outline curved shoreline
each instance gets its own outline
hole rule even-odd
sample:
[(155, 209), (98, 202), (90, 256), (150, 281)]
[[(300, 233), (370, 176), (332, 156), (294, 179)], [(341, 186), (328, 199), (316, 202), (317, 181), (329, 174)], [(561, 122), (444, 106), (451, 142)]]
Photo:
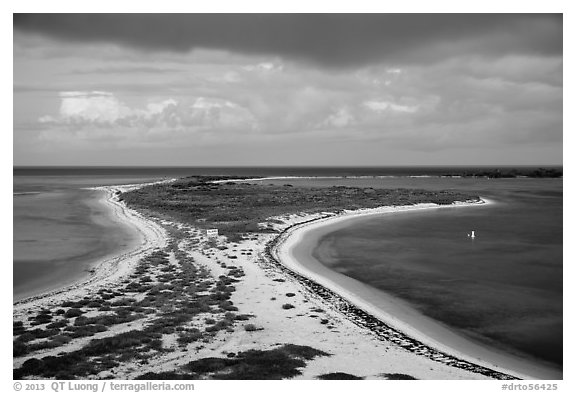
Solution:
[(429, 336), (415, 325), (411, 325), (395, 316), (393, 303), (389, 310), (385, 310), (355, 294), (346, 286), (329, 277), (317, 273), (301, 262), (294, 255), (294, 249), (303, 237), (311, 230), (355, 218), (373, 215), (386, 214), (403, 211), (414, 211), (427, 209), (484, 206), (495, 202), (485, 199), (479, 203), (463, 203), (441, 206), (433, 204), (423, 204), (414, 206), (394, 207), (382, 207), (374, 209), (364, 209), (357, 211), (348, 211), (340, 215), (329, 215), (296, 224), (284, 229), (280, 235), (268, 244), (266, 251), (267, 256), (284, 270), (321, 297), (336, 303), (335, 307), (357, 324), (366, 327), (380, 337), (393, 342), (412, 352), (449, 365), (499, 379), (535, 379), (529, 373), (514, 371), (508, 366), (499, 366), (481, 357), (474, 357), (442, 341)]
[(13, 312), (17, 314), (30, 307), (36, 307), (55, 301), (59, 302), (70, 297), (84, 296), (92, 290), (112, 281), (116, 281), (130, 273), (142, 257), (156, 248), (166, 246), (167, 238), (164, 229), (152, 221), (145, 218), (138, 212), (127, 207), (118, 197), (119, 193), (162, 182), (106, 186), (88, 188), (92, 190), (100, 190), (104, 192), (101, 202), (109, 208), (112, 221), (128, 226), (137, 233), (140, 240), (130, 247), (119, 254), (114, 254), (96, 262), (91, 270), (89, 277), (59, 288), (21, 299), (13, 303)]

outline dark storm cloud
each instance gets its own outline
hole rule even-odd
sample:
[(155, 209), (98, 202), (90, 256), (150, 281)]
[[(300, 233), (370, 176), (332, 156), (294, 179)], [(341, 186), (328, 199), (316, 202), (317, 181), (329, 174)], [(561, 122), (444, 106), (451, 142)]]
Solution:
[(341, 67), (366, 64), (378, 60), (394, 62), (417, 62), (438, 60), (445, 56), (466, 55), (499, 56), (509, 54), (562, 55), (562, 16), (558, 14), (535, 15), (511, 14), (15, 14), (14, 29), (40, 34), (71, 42), (107, 42), (145, 50), (158, 50), (182, 52), (197, 48), (228, 50), (241, 53), (275, 55), (332, 66)]

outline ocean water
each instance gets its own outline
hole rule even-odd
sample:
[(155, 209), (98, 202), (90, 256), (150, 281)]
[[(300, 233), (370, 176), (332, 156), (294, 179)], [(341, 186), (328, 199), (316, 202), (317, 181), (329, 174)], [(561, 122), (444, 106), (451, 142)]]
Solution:
[[(563, 300), (562, 179), (529, 179), (399, 178), (373, 179), (306, 179), (290, 181), (295, 185), (346, 185), (394, 188), (452, 189), (473, 192), (494, 202), (490, 205), (471, 208), (443, 209), (390, 215), (362, 220), (327, 234), (318, 243), (313, 255), (327, 267), (408, 302), (413, 308), (474, 340), (558, 368), (562, 366)], [(471, 230), (475, 230), (475, 240), (468, 237)]]
[(107, 208), (100, 202), (102, 191), (85, 190), (85, 188), (103, 185), (132, 183), (154, 180), (163, 176), (120, 171), (105, 173), (86, 171), (82, 172), (72, 168), (60, 169), (15, 169), (13, 179), (13, 300), (17, 300), (58, 288), (88, 277), (90, 269), (99, 261), (109, 256), (118, 254), (138, 240), (138, 235), (131, 230), (113, 221)]

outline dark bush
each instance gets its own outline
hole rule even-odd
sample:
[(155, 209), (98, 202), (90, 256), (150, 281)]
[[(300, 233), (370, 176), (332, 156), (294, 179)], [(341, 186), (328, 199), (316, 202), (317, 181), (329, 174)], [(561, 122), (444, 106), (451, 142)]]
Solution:
[(13, 357), (17, 357), (25, 355), (28, 351), (27, 345), (24, 343), (20, 341), (15, 340), (14, 342), (13, 340)]
[(67, 310), (65, 314), (63, 315), (67, 318), (72, 318), (77, 317), (83, 314), (83, 311), (77, 308), (69, 308), (71, 309)]
[(267, 351), (253, 350), (238, 353), (236, 357), (232, 358), (205, 358), (188, 363), (184, 368), (189, 371), (200, 374), (212, 373), (212, 379), (243, 380), (254, 380), (290, 378), (301, 374), (299, 368), (304, 367), (305, 363), (302, 359), (310, 360), (317, 356), (326, 356), (327, 354), (314, 348), (294, 345), (285, 345), (282, 347)]
[(58, 328), (62, 328), (68, 325), (68, 321), (66, 320), (62, 320), (54, 322), (53, 322), (47, 325), (46, 328), (49, 329)]
[(69, 326), (64, 330), (73, 338), (88, 337), (92, 336), (97, 333), (102, 332), (107, 330), (107, 327), (102, 325), (85, 325), (83, 326)]
[(195, 380), (199, 378), (194, 374), (183, 374), (175, 372), (163, 372), (159, 373), (149, 372), (139, 376), (134, 379), (137, 380)]
[(51, 338), (52, 341), (60, 344), (61, 345), (65, 344), (71, 341), (71, 337), (67, 335), (57, 335)]
[(192, 331), (184, 332), (180, 333), (179, 337), (177, 338), (177, 342), (181, 345), (183, 345), (191, 343), (199, 340), (202, 338), (202, 334), (200, 331), (196, 330), (197, 331)]
[(52, 319), (52, 315), (44, 313), (39, 314), (31, 319), (35, 322), (32, 323), (32, 325), (36, 325), (43, 324), (50, 322)]
[(31, 352), (47, 349), (55, 348), (61, 345), (60, 343), (53, 341), (42, 341), (42, 342), (31, 344), (28, 345), (28, 351)]
[(415, 378), (412, 376), (406, 374), (396, 373), (385, 373), (380, 375), (384, 376), (386, 379), (391, 380), (415, 380), (418, 378)]
[(26, 330), (24, 326), (22, 321), (15, 321), (17, 322), (13, 322), (13, 335), (15, 336), (20, 335), (26, 332)]
[(365, 378), (363, 377), (359, 377), (354, 375), (341, 372), (332, 372), (334, 373), (329, 373), (320, 375), (316, 377), (317, 379), (324, 380), (362, 380)]

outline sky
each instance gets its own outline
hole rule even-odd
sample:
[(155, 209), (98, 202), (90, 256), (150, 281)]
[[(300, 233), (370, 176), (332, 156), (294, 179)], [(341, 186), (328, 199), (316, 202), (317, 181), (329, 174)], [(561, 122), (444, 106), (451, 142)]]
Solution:
[(288, 166), (493, 165), (562, 165), (562, 109), (563, 83), (562, 14), (15, 14), (13, 24), (13, 165), (141, 165), (190, 166), (273, 165)]

